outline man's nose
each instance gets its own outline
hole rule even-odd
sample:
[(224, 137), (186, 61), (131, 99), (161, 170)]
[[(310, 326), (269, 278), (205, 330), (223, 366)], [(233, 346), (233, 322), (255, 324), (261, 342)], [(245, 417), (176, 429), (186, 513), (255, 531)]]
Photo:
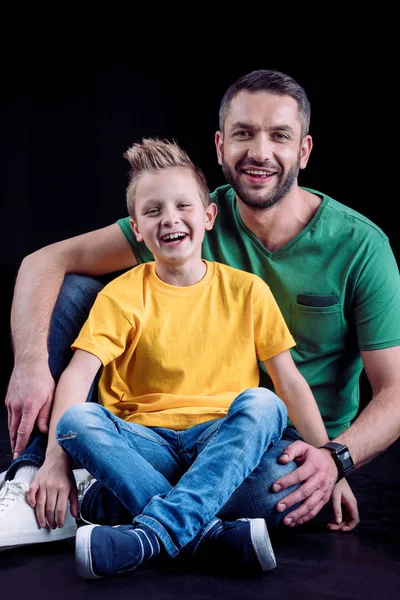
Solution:
[(260, 163), (271, 158), (272, 152), (272, 143), (268, 136), (263, 134), (261, 134), (254, 137), (251, 141), (248, 153), (249, 158), (251, 158)]

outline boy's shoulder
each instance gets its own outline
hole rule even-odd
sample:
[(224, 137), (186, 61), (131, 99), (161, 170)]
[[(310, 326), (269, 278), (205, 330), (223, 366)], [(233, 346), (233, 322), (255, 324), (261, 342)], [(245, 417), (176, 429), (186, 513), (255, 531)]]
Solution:
[(101, 291), (100, 293), (105, 294), (112, 293), (116, 290), (129, 286), (133, 283), (137, 284), (139, 281), (143, 281), (147, 277), (153, 263), (143, 263), (130, 268), (107, 283)]
[(216, 261), (214, 261), (215, 266), (217, 275), (226, 279), (230, 281), (235, 284), (241, 285), (254, 286), (263, 286), (269, 287), (263, 279), (257, 275)]

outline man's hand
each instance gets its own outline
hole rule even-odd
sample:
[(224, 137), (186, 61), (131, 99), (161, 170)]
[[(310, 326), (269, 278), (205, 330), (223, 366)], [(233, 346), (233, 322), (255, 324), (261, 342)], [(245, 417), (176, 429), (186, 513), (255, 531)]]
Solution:
[(43, 465), (38, 471), (30, 486), (30, 489), (27, 495), (27, 501), (30, 506), (36, 510), (36, 516), (39, 527), (45, 527), (48, 525), (51, 529), (60, 528), (64, 526), (68, 497), (70, 501), (70, 512), (75, 519), (78, 514), (78, 498), (76, 485), (72, 470), (70, 469), (66, 455), (62, 457), (54, 459), (50, 457), (46, 459)]
[(55, 383), (47, 365), (40, 368), (14, 368), (9, 383), (5, 401), (8, 413), (8, 424), (11, 448), (13, 453), (13, 459), (25, 449), (33, 429), (35, 422), (42, 433), (47, 433), (55, 387)]
[(346, 479), (343, 479), (337, 483), (332, 494), (333, 520), (328, 524), (328, 528), (332, 531), (348, 532), (355, 528), (360, 521), (356, 499)]
[(303, 524), (314, 518), (330, 498), (338, 477), (338, 472), (330, 451), (316, 448), (302, 441), (297, 441), (286, 447), (279, 460), (283, 464), (294, 460), (300, 465), (295, 471), (277, 480), (271, 488), (276, 492), (286, 489), (295, 484), (302, 484), (294, 492), (282, 498), (276, 506), (278, 512), (282, 512), (301, 501), (303, 503), (287, 515), (283, 518), (283, 524), (293, 527)]

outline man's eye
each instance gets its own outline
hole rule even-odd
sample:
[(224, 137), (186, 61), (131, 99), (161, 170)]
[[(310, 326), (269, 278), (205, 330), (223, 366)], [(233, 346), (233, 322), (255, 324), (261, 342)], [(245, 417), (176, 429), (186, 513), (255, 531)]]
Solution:
[(286, 140), (290, 138), (285, 134), (277, 132), (274, 135), (276, 139), (281, 140)]
[(246, 138), (250, 136), (250, 132), (243, 130), (241, 130), (234, 133), (234, 137), (242, 138)]

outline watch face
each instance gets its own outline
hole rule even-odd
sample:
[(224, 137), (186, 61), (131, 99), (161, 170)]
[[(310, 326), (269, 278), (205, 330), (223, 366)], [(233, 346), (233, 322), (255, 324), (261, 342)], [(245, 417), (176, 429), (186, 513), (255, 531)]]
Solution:
[(343, 447), (343, 451), (338, 452), (338, 457), (339, 457), (342, 464), (343, 470), (346, 472), (351, 469), (354, 465), (354, 463), (352, 459), (349, 451), (347, 447)]
[(351, 455), (348, 449), (345, 445), (334, 442), (329, 442), (322, 447), (330, 450), (333, 458), (337, 466), (339, 474), (338, 481), (353, 469), (354, 463), (352, 459)]

